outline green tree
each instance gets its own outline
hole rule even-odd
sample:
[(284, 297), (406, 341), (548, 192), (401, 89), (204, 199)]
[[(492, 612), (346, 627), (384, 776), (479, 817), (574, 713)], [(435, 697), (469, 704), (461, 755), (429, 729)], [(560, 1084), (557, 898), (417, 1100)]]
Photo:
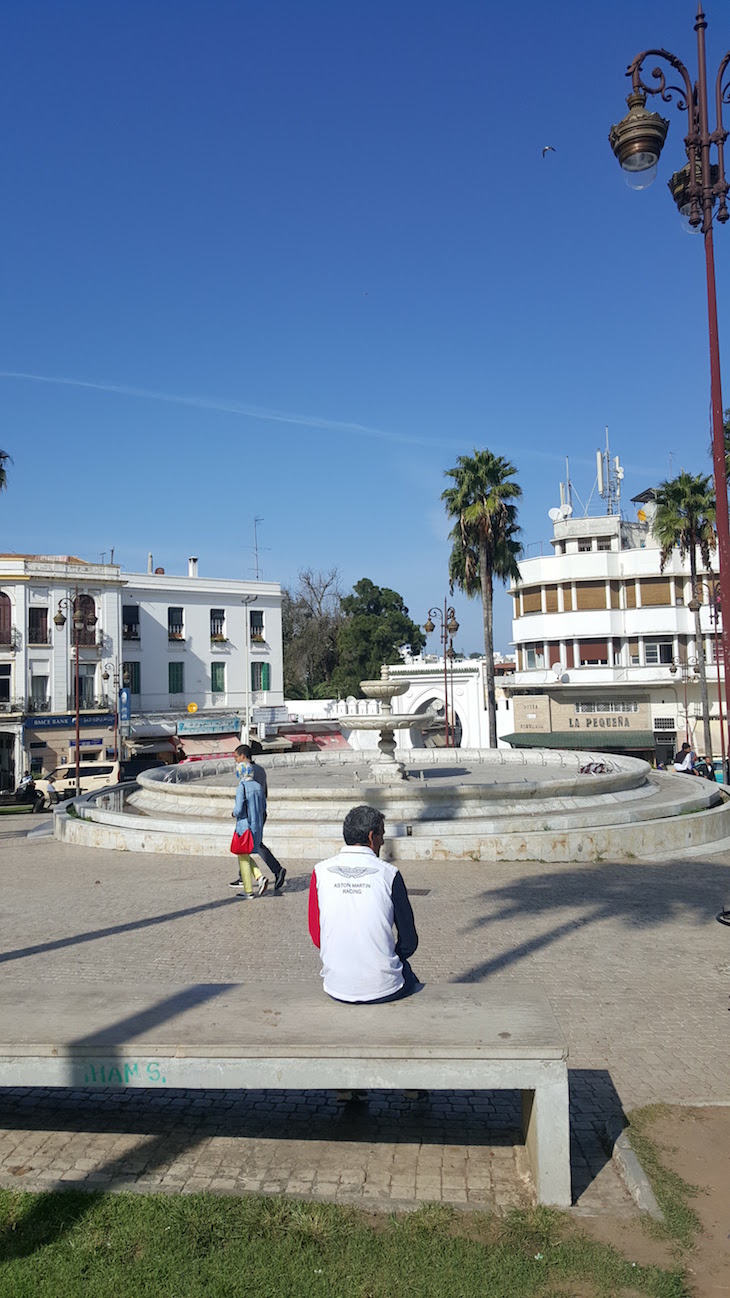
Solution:
[(421, 629), (411, 619), (402, 597), (394, 590), (377, 586), (371, 580), (364, 578), (355, 584), (352, 594), (343, 598), (341, 604), (343, 621), (339, 629), (337, 640), (339, 663), (333, 675), (332, 682), (339, 697), (350, 695), (361, 698), (360, 680), (379, 678), (381, 665), (399, 662), (398, 649), (405, 644), (410, 644), (414, 653), (418, 653), (425, 645), (425, 637)]
[(284, 690), (286, 698), (320, 698), (332, 696), (331, 678), (338, 661), (337, 636), (342, 619), (340, 577), (336, 567), (326, 572), (316, 572), (311, 569), (300, 570), (295, 591), (283, 590), (282, 615)]
[(496, 705), (493, 634), (493, 596), (495, 579), (504, 582), (510, 579), (519, 580), (518, 556), (520, 549), (516, 502), (521, 496), (521, 487), (513, 480), (517, 470), (506, 458), (492, 454), (489, 450), (475, 450), (473, 456), (459, 456), (455, 467), (444, 473), (453, 480), (453, 485), (445, 489), (441, 497), (449, 517), (455, 520), (451, 533), (452, 547), (449, 563), (449, 576), (452, 588), (459, 587), (469, 598), (480, 597), (482, 604), (490, 746), (497, 747)]
[(692, 475), (683, 471), (673, 479), (662, 482), (655, 492), (656, 514), (652, 525), (654, 533), (661, 546), (660, 567), (662, 572), (674, 549), (678, 547), (682, 560), (689, 558), (692, 592), (696, 605), (694, 613), (696, 654), (700, 678), (705, 755), (712, 756), (707, 679), (703, 640), (700, 622), (700, 607), (702, 600), (702, 591), (697, 579), (697, 559), (698, 553), (706, 571), (710, 571), (712, 550), (716, 544), (715, 521), (715, 495), (708, 475)]
[(1, 491), (7, 488), (7, 476), (6, 465), (12, 463), (12, 460), (9, 453), (0, 450), (0, 491)]

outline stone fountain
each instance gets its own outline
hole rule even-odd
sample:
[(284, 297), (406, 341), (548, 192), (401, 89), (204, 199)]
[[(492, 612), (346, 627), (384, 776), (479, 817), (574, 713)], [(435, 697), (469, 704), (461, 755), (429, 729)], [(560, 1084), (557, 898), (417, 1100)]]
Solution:
[(370, 769), (373, 778), (377, 784), (390, 784), (410, 778), (404, 764), (395, 758), (396, 747), (395, 730), (406, 729), (418, 724), (418, 719), (413, 716), (393, 714), (392, 699), (406, 693), (409, 687), (409, 681), (398, 682), (391, 679), (388, 665), (382, 665), (380, 680), (362, 681), (360, 685), (365, 696), (380, 701), (380, 714), (375, 716), (348, 716), (341, 719), (341, 727), (351, 730), (380, 731), (378, 746), (381, 758), (371, 761)]

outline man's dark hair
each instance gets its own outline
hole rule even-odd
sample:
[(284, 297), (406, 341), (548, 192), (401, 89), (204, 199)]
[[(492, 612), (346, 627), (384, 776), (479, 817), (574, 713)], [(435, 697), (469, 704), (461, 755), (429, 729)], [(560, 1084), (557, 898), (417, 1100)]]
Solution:
[(250, 745), (240, 744), (234, 751), (234, 755), (237, 757), (242, 757), (248, 761), (252, 761), (252, 749)]
[(343, 837), (346, 845), (355, 845), (370, 846), (368, 841), (370, 833), (377, 834), (384, 831), (384, 816), (378, 809), (365, 805), (360, 805), (350, 810), (345, 818), (343, 825)]

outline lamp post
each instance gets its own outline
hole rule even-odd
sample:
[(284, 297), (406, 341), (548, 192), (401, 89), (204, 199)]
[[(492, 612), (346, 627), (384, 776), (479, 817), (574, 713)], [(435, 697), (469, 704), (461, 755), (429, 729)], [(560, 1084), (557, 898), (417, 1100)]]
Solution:
[[(713, 238), (713, 208), (717, 202), (716, 220), (723, 225), (730, 217), (727, 204), (728, 184), (725, 178), (724, 148), (728, 133), (722, 122), (722, 105), (730, 102), (730, 78), (723, 84), (730, 62), (730, 52), (726, 53), (720, 63), (715, 83), (716, 127), (709, 131), (708, 96), (705, 44), (706, 17), (699, 2), (694, 29), (697, 34), (697, 80), (693, 83), (684, 64), (673, 54), (661, 48), (645, 50), (634, 58), (625, 74), (631, 78), (632, 90), (628, 97), (629, 114), (610, 130), (609, 141), (631, 187), (643, 188), (652, 183), (670, 122), (646, 109), (646, 96), (659, 94), (663, 102), (671, 103), (675, 95), (677, 109), (687, 112), (686, 165), (673, 175), (668, 185), (678, 209), (691, 228), (701, 230), (704, 237), (708, 305), (713, 459), (716, 500), (716, 521), (719, 555), (719, 583), (723, 605), (730, 610), (730, 537), (718, 333)], [(664, 71), (658, 66), (650, 74), (656, 84), (648, 85), (642, 80), (643, 62), (650, 57), (657, 57), (677, 72), (683, 84), (667, 86)], [(730, 663), (730, 618), (723, 619), (722, 637), (724, 664)], [(710, 150), (716, 148), (717, 163), (712, 162)]]
[(75, 665), (75, 797), (80, 796), (80, 703), (79, 680), (79, 645), (81, 633), (94, 627), (98, 621), (93, 611), (93, 598), (91, 612), (86, 611), (81, 605), (82, 598), (76, 586), (73, 601), (70, 597), (59, 599), (57, 612), (53, 620), (55, 625), (60, 629), (64, 627), (67, 619), (62, 611), (64, 607), (71, 611), (74, 637)]
[(119, 727), (119, 696), (120, 680), (127, 687), (129, 683), (129, 669), (125, 667), (120, 676), (119, 664), (110, 662), (104, 665), (102, 672), (102, 679), (106, 684), (111, 678), (114, 692), (114, 760), (119, 761), (118, 731)]
[[(432, 618), (437, 618), (440, 624), (439, 633), (442, 648), (444, 667), (445, 715), (445, 747), (453, 746), (454, 728), (452, 727), (450, 740), (448, 690), (448, 667), (449, 661), (453, 661), (454, 655), (452, 638), (458, 631), (459, 625), (455, 618), (455, 611), (453, 607), (448, 607), (445, 598), (443, 612), (439, 607), (434, 607), (428, 610), (427, 619), (423, 629), (430, 635), (436, 628)], [(453, 688), (452, 690), (452, 704), (453, 702)]]
[(715, 661), (717, 674), (719, 716), (723, 780), (727, 779), (725, 729), (727, 714), (727, 690), (723, 691), (722, 681), (720, 669), (720, 655), (718, 630), (721, 614), (721, 602), (719, 582), (713, 575), (703, 581), (708, 591), (710, 606), (710, 618), (713, 628)]
[(250, 699), (251, 691), (250, 640), (250, 623), (249, 606), (256, 602), (257, 596), (252, 594), (251, 596), (243, 597), (241, 601), (244, 606), (245, 623), (244, 628), (244, 660), (245, 682), (244, 702), (245, 712), (243, 729), (242, 742), (246, 744), (250, 744)]
[(674, 657), (668, 671), (674, 676), (680, 671), (683, 684), (684, 692), (685, 738), (688, 743), (690, 742), (687, 688), (687, 683), (691, 678), (694, 684), (699, 679), (699, 661), (693, 657), (682, 658)]

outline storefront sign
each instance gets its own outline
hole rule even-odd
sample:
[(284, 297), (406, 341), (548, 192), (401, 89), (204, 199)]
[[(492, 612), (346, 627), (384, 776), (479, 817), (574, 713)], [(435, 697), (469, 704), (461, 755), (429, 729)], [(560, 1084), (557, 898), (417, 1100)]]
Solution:
[[(96, 738), (80, 739), (79, 742), (80, 747), (89, 747), (98, 748), (102, 747), (104, 743), (104, 739), (100, 737)], [(70, 748), (75, 748), (75, 739), (70, 739), (68, 742)]]
[(224, 734), (234, 734), (240, 731), (241, 723), (239, 718), (234, 716), (228, 716), (217, 718), (198, 717), (192, 718), (188, 717), (180, 719), (177, 723), (177, 735)]
[(253, 707), (253, 723), (257, 725), (276, 725), (288, 723), (289, 719), (289, 714), (287, 706), (277, 706), (263, 707)]
[(120, 689), (118, 698), (119, 710), (119, 721), (124, 724), (130, 722), (131, 718), (131, 691), (126, 687)]
[[(75, 714), (70, 714), (47, 716), (34, 716), (32, 720), (28, 720), (24, 724), (25, 730), (60, 729), (74, 727), (76, 723)], [(79, 717), (79, 724), (81, 728), (90, 726), (107, 727), (114, 725), (114, 714), (100, 714), (94, 715), (84, 714)]]

